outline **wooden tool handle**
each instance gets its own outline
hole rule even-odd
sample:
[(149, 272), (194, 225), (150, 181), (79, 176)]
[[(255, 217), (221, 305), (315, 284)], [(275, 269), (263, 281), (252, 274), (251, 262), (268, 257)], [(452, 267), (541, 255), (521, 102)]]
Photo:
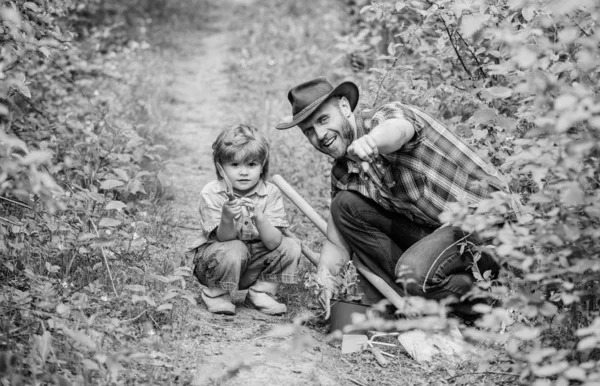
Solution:
[[(274, 175), (272, 180), (279, 188), (319, 229), (322, 233), (326, 235), (327, 224), (312, 207), (297, 193), (295, 189), (284, 180), (282, 176), (278, 175)], [(358, 271), (387, 299), (399, 310), (405, 309), (406, 304), (405, 300), (387, 283), (381, 278), (373, 273), (357, 259), (354, 259), (354, 264)]]
[(279, 189), (299, 208), (301, 212), (305, 214), (314, 225), (326, 236), (327, 230), (327, 222), (321, 218), (321, 216), (298, 194), (295, 189), (284, 180), (283, 177), (277, 174), (272, 177), (273, 183), (278, 186)]
[(379, 349), (380, 348), (375, 347), (371, 347), (371, 351), (373, 354), (375, 358), (381, 367), (387, 367), (388, 363), (388, 362), (383, 355)]
[(319, 255), (310, 249), (305, 243), (301, 242), (299, 238), (288, 229), (284, 229), (282, 233), (286, 236), (290, 237), (298, 241), (300, 244), (302, 252), (307, 258), (311, 263), (317, 267), (320, 259)]

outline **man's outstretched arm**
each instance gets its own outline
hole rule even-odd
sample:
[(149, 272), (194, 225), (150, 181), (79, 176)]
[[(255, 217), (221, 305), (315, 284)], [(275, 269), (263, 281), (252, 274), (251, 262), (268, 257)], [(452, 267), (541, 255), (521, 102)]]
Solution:
[(347, 152), (349, 158), (369, 163), (373, 161), (380, 154), (389, 154), (399, 149), (414, 137), (415, 133), (414, 126), (407, 120), (403, 118), (392, 118), (384, 121), (372, 129), (368, 134), (358, 138), (349, 145)]

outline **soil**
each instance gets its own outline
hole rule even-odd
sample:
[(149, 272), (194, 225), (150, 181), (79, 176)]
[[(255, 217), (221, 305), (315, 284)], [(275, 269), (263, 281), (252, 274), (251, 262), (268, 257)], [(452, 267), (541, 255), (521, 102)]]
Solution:
[[(380, 367), (370, 352), (341, 355), (340, 342), (328, 342), (328, 325), (313, 322), (303, 326), (298, 315), (317, 312), (295, 302), (287, 315), (278, 317), (268, 316), (242, 305), (247, 291), (233, 291), (232, 296), (237, 308), (236, 316), (214, 315), (207, 311), (198, 296), (198, 305), (187, 307), (168, 333), (161, 335), (162, 339), (146, 349), (154, 360), (141, 362), (146, 384), (241, 385), (272, 385), (419, 384), (428, 383), (422, 376), (425, 369), (409, 359), (401, 349), (389, 350), (397, 357), (391, 359), (388, 368)], [(209, 8), (208, 24), (199, 29), (180, 34), (177, 38), (179, 47), (187, 47), (170, 57), (172, 81), (168, 88), (170, 121), (167, 135), (175, 155), (166, 170), (167, 184), (173, 194), (168, 210), (172, 223), (181, 225), (173, 231), (175, 238), (168, 254), (182, 256), (186, 246), (195, 237), (199, 224), (197, 197), (202, 187), (215, 177), (211, 145), (219, 131), (224, 127), (240, 121), (239, 111), (243, 111), (241, 98), (232, 98), (236, 91), (229, 74), (232, 40), (235, 35), (228, 17), (235, 7), (247, 6), (251, 0), (225, 0)], [(191, 276), (187, 287), (199, 294), (200, 286)]]

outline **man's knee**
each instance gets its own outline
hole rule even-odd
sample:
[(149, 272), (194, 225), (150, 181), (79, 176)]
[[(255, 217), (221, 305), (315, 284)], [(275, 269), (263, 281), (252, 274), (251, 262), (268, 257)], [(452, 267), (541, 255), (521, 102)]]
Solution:
[(330, 206), (331, 215), (336, 227), (343, 229), (346, 222), (351, 219), (355, 219), (359, 208), (365, 204), (365, 198), (357, 193), (349, 191), (340, 191), (335, 196)]

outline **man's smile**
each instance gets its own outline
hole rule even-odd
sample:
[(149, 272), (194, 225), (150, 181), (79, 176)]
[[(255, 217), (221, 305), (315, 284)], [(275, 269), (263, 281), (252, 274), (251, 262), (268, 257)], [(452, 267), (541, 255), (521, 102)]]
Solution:
[(325, 138), (321, 143), (323, 147), (327, 147), (331, 146), (336, 139), (337, 139), (337, 135), (333, 135), (332, 137)]

